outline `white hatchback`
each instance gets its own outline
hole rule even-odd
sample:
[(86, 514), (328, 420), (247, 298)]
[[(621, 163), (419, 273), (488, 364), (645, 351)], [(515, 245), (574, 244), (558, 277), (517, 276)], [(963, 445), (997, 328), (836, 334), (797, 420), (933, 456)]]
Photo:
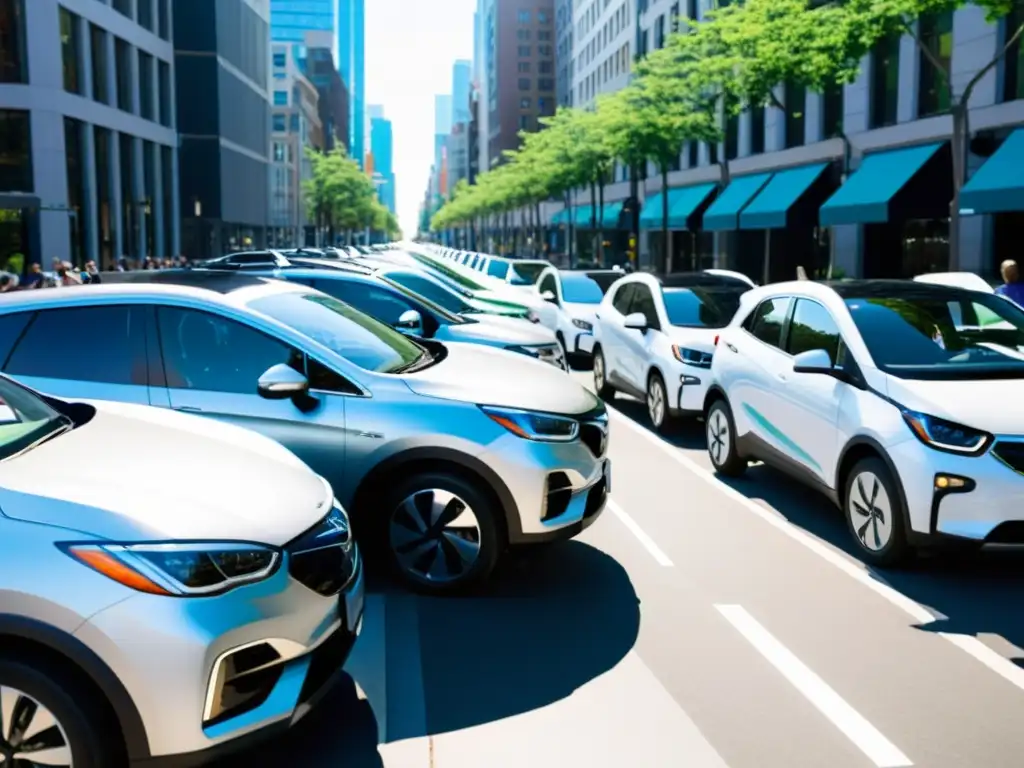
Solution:
[(747, 292), (732, 324), (721, 332), (712, 366), (713, 383), (705, 402), (708, 448), (713, 466), (724, 475), (738, 475), (752, 459), (762, 460), (822, 491), (843, 509), (852, 537), (865, 561), (886, 565), (904, 560), (916, 547), (1024, 542), (1024, 311), (996, 295), (923, 282), (853, 281), (826, 284), (802, 281), (767, 286)]
[(564, 349), (567, 358), (591, 357), (594, 349), (594, 328), (597, 310), (611, 285), (622, 276), (620, 271), (611, 270), (575, 271), (548, 267), (541, 272), (537, 280), (534, 293), (542, 302), (542, 306), (536, 309), (542, 324), (554, 331)]

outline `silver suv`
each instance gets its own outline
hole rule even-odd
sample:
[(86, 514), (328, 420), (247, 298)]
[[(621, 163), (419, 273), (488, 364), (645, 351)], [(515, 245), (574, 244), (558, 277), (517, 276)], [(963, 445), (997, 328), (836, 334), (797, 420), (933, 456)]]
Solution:
[[(316, 704), (335, 680), (360, 628), (363, 606), (363, 572), (345, 514), (325, 481), (274, 441), (224, 423), (125, 403), (70, 403), (39, 395), (0, 375), (0, 695), (0, 765), (102, 768), (167, 760), (179, 764), (241, 748), (253, 738), (293, 724)], [(14, 339), (0, 333), (0, 357), (9, 352)]]
[(411, 339), (330, 296), (297, 284), (236, 274), (198, 271), (180, 276), (183, 284), (124, 284), (15, 294), (0, 307), (0, 340), (12, 340), (13, 350), (0, 350), (4, 371), (38, 389), (63, 396), (130, 401), (201, 414), (254, 429), (283, 443), (331, 483), (342, 504), (351, 511), (357, 539), (383, 550), (396, 572), (411, 586), (433, 592), (454, 591), (487, 579), (509, 546), (572, 537), (602, 513), (608, 491), (607, 416), (602, 401), (559, 369), (527, 356), (484, 346)]

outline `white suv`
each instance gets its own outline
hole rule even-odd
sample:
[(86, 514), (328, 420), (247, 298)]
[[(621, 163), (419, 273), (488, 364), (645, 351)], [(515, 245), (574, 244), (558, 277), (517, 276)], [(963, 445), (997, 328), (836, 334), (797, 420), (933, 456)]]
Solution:
[(631, 274), (618, 280), (608, 291), (595, 316), (593, 371), (596, 391), (607, 401), (619, 390), (645, 400), (652, 425), (659, 432), (668, 430), (677, 418), (701, 415), (708, 386), (716, 335), (731, 320), (739, 306), (741, 295), (754, 286), (745, 276), (698, 272), (672, 274), (660, 277), (644, 273)]
[(750, 459), (759, 459), (823, 491), (841, 507), (864, 560), (879, 564), (895, 564), (918, 547), (944, 544), (1024, 543), (1024, 311), (994, 294), (918, 282), (852, 281), (824, 284), (802, 281), (765, 286), (746, 293), (734, 321), (720, 335), (712, 366), (713, 382), (705, 403), (709, 457), (717, 470), (726, 476), (742, 473)]

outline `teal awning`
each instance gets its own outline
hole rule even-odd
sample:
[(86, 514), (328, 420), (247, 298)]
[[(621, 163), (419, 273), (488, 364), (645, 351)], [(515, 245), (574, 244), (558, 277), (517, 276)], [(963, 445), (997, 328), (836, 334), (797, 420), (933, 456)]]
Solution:
[(640, 218), (640, 229), (660, 229), (662, 225), (662, 216), (664, 192), (659, 192), (644, 201), (641, 211)]
[[(741, 229), (765, 229), (784, 228), (788, 225), (790, 211), (809, 191), (822, 175), (830, 163), (817, 163), (811, 165), (796, 167), (776, 172), (770, 180), (742, 211), (739, 218)], [(817, 200), (818, 204), (824, 198), (824, 194), (818, 191)]]
[(938, 152), (945, 144), (941, 142), (874, 153), (865, 157), (860, 167), (820, 208), (819, 221), (822, 226), (850, 224), (883, 223), (890, 219), (890, 202)]
[[(697, 222), (690, 220), (705, 203), (717, 187), (713, 182), (685, 187), (668, 189), (668, 228), (674, 230), (697, 229)], [(661, 229), (663, 214), (662, 206), (663, 196), (660, 192), (644, 203), (641, 215), (640, 225), (642, 229)]]
[(550, 220), (550, 224), (553, 226), (559, 226), (567, 223), (569, 216), (569, 209), (563, 208), (555, 213)]
[(619, 201), (608, 203), (603, 207), (600, 218), (602, 229), (614, 229), (618, 228), (625, 201)]
[(755, 196), (762, 190), (772, 177), (771, 172), (734, 178), (705, 213), (703, 219), (703, 229), (710, 231), (732, 230), (738, 228), (740, 213)]
[(589, 205), (575, 207), (575, 211), (574, 222), (576, 227), (585, 228), (590, 228), (593, 206)]
[(960, 212), (967, 215), (1013, 211), (1024, 211), (1024, 129), (1014, 130), (994, 154), (986, 161), (961, 190), (960, 201)]

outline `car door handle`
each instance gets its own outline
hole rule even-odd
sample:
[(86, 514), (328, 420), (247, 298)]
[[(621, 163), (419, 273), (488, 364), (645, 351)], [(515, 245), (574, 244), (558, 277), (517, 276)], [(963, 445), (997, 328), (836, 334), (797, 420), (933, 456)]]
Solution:
[(736, 346), (728, 342), (724, 342), (724, 346), (732, 352), (736, 353), (738, 350)]
[(202, 408), (191, 406), (178, 406), (173, 408), (173, 410), (184, 412), (200, 413), (204, 412)]

